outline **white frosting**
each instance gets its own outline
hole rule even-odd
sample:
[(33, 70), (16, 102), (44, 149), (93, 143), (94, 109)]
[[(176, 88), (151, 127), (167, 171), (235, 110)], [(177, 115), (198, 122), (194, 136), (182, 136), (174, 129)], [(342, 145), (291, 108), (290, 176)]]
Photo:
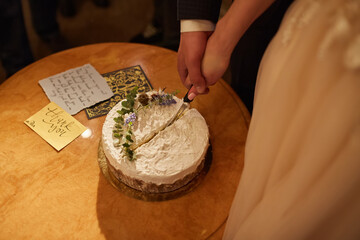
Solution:
[[(133, 136), (134, 144), (136, 147), (142, 144), (150, 139), (157, 133), (163, 129), (175, 116), (181, 106), (182, 106), (183, 102), (182, 100), (174, 96), (175, 101), (176, 99), (176, 104), (172, 104), (168, 106), (154, 105), (149, 108), (146, 108), (138, 112), (137, 119), (133, 126)], [(157, 92), (149, 92), (148, 95), (151, 96), (151, 94)]]
[[(177, 103), (169, 106), (163, 106), (155, 105), (149, 108), (144, 111), (140, 111), (133, 129), (135, 142), (140, 145), (135, 151), (135, 156), (136, 160), (130, 161), (121, 150), (121, 147), (114, 147), (112, 133), (114, 125), (114, 118), (118, 116), (117, 110), (121, 109), (121, 103), (117, 104), (109, 113), (103, 126), (102, 139), (104, 152), (111, 165), (126, 175), (130, 177), (157, 184), (171, 184), (189, 174), (194, 172), (205, 156), (208, 145), (209, 137), (208, 127), (204, 119), (196, 109), (191, 109), (185, 112), (185, 114), (171, 125), (162, 130), (175, 115), (182, 104), (181, 100), (175, 97)], [(153, 137), (148, 143), (146, 141)]]

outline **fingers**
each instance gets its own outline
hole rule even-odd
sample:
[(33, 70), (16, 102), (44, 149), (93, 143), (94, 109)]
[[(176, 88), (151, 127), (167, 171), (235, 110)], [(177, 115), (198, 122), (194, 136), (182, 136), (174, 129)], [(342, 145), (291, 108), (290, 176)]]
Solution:
[(178, 48), (177, 63), (177, 67), (178, 71), (181, 81), (185, 87), (189, 89), (191, 87), (191, 83), (187, 82), (186, 81), (188, 75), (188, 71), (186, 65), (185, 58), (183, 50), (183, 44), (184, 43), (180, 42), (179, 49)]
[(204, 32), (201, 32), (197, 33), (192, 33), (190, 36), (188, 35), (189, 40), (191, 45), (189, 46), (191, 47), (187, 52), (187, 59), (186, 64), (188, 69), (188, 73), (190, 78), (190, 81), (195, 88), (198, 93), (202, 93), (205, 91), (206, 85), (204, 77), (202, 75), (201, 68), (201, 64), (204, 53), (206, 48), (207, 38), (207, 34), (203, 33)]
[(186, 88), (190, 89), (193, 85), (190, 79), (189, 74), (186, 78), (185, 82), (184, 83), (185, 86), (189, 86)]
[(193, 85), (189, 91), (188, 96), (189, 101), (190, 100), (192, 100), (197, 96), (201, 94), (208, 94), (209, 92), (209, 88), (206, 87), (203, 93), (196, 92), (198, 91), (196, 89)]
[(185, 87), (189, 89), (191, 86), (191, 84), (188, 80), (187, 82), (188, 72), (184, 59), (181, 59), (180, 54), (178, 56), (178, 61), (177, 66), (179, 75), (182, 82)]
[(204, 77), (202, 76), (201, 69), (201, 65), (202, 55), (194, 55), (190, 60), (189, 58), (188, 70), (190, 81), (198, 93), (204, 93), (205, 91), (206, 85)]

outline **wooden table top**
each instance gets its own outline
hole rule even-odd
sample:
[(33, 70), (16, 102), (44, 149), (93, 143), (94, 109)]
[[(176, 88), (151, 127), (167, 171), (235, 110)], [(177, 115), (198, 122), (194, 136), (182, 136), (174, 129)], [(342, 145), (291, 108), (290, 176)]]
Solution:
[(185, 95), (186, 90), (182, 85), (177, 73), (175, 52), (154, 46), (124, 43), (107, 43), (84, 46), (68, 50), (49, 56), (34, 63), (20, 71), (0, 85), (0, 239), (221, 239), (227, 216), (242, 172), (244, 148), (250, 117), (245, 107), (231, 88), (222, 80), (212, 87), (208, 95), (197, 97), (190, 106), (197, 108), (209, 125), (212, 150), (212, 163), (209, 171), (202, 181), (195, 189), (183, 196), (168, 201), (148, 202), (127, 196), (117, 190), (105, 179), (98, 165), (98, 149), (104, 117), (88, 120), (84, 111), (73, 116), (85, 126), (91, 129), (93, 134), (88, 138), (78, 137), (59, 153), (22, 122), (50, 103), (38, 82), (41, 79), (90, 62), (101, 74), (128, 67), (140, 65), (154, 88), (166, 87), (168, 91), (180, 90), (179, 96)]

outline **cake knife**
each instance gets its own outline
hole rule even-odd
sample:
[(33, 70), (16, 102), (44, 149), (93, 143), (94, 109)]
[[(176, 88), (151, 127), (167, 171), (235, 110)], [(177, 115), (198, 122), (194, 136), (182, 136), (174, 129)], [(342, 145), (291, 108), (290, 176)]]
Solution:
[(177, 113), (176, 113), (174, 118), (167, 124), (165, 128), (169, 126), (175, 122), (176, 120), (180, 118), (180, 117), (187, 108), (189, 108), (190, 104), (193, 101), (188, 98), (188, 95), (191, 88), (190, 86), (190, 88), (187, 92), (183, 99), (183, 103), (182, 105), (179, 109)]

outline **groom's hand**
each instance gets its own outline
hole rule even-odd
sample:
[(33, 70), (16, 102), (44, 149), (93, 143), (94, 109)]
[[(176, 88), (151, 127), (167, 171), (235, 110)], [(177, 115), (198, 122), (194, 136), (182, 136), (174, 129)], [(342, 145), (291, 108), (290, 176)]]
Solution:
[[(212, 32), (185, 32), (181, 34), (180, 44), (178, 52), (178, 71), (182, 82), (185, 87), (189, 89), (193, 85), (192, 90), (189, 92), (195, 94), (195, 96), (199, 94), (206, 94), (208, 91), (207, 85), (204, 76), (202, 75), (201, 66), (208, 39)], [(190, 93), (189, 96), (190, 99)]]

